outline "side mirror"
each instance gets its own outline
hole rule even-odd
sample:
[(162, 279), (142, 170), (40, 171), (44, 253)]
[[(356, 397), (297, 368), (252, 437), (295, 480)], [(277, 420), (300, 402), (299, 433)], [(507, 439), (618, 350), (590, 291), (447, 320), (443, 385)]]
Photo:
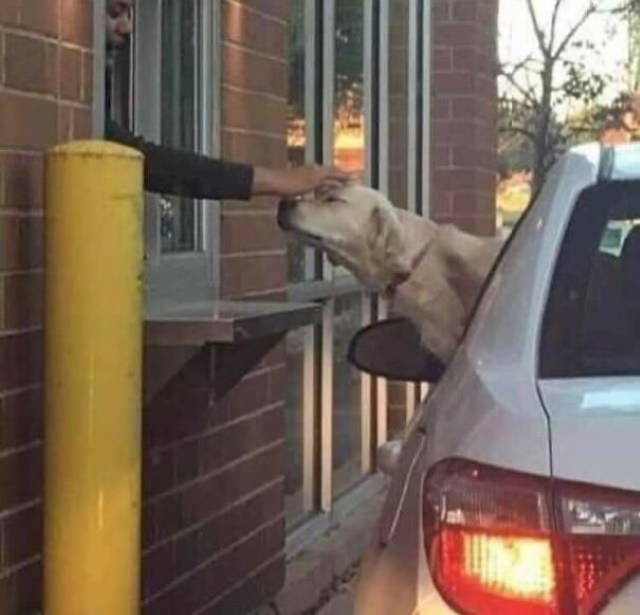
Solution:
[(368, 374), (399, 381), (436, 383), (441, 377), (445, 369), (443, 362), (436, 356), (423, 348), (420, 343), (419, 334), (411, 323), (403, 318), (393, 318), (372, 324), (360, 330), (351, 340), (348, 351), (348, 359), (354, 366)]
[(395, 439), (386, 442), (380, 445), (377, 450), (377, 465), (384, 475), (391, 477), (393, 474), (398, 464), (402, 450), (403, 440)]

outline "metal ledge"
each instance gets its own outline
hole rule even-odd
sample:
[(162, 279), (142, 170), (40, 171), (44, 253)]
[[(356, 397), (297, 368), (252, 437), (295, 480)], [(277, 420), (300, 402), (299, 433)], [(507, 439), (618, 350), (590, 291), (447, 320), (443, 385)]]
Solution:
[(233, 344), (253, 339), (281, 334), (289, 330), (320, 322), (322, 315), (321, 306), (313, 303), (267, 302), (214, 301), (208, 302), (190, 303), (147, 313), (145, 319), (145, 346), (202, 346), (208, 344)]

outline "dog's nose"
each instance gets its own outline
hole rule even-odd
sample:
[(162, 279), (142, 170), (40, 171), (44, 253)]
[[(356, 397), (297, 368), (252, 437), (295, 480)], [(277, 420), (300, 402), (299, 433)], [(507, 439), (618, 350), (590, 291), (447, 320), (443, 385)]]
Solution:
[(278, 208), (277, 221), (281, 229), (287, 231), (292, 229), (291, 220), (291, 214), (297, 205), (298, 201), (292, 198), (285, 198), (280, 200)]

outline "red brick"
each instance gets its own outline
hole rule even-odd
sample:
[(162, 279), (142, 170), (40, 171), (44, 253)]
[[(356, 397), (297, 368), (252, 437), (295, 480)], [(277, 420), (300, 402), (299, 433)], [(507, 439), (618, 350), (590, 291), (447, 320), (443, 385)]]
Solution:
[(453, 12), (452, 17), (455, 22), (474, 22), (478, 20), (479, 4), (478, 0), (454, 0), (453, 5)]
[(288, 3), (281, 0), (255, 0), (250, 3), (251, 8), (263, 14), (268, 15), (276, 19), (284, 20), (288, 18), (290, 12), (290, 8)]
[(433, 5), (433, 19), (435, 24), (439, 25), (441, 22), (445, 22), (450, 20), (452, 16), (452, 0), (434, 0)]
[(437, 120), (433, 122), (433, 143), (436, 145), (455, 145), (466, 146), (473, 141), (473, 136), (476, 132), (477, 126), (471, 117), (463, 120), (453, 121), (443, 121)]
[(196, 478), (204, 469), (201, 461), (200, 442), (191, 440), (177, 445), (174, 453), (175, 461), (176, 483), (178, 484), (190, 481)]
[(42, 448), (34, 448), (0, 458), (0, 510), (13, 508), (32, 501), (42, 495)]
[(3, 545), (4, 557), (4, 566), (12, 567), (39, 554), (42, 547), (42, 509), (39, 504), (20, 511), (4, 519), (2, 526), (4, 537)]
[(285, 134), (286, 124), (286, 105), (284, 101), (259, 94), (253, 94), (234, 90), (226, 89), (223, 93), (222, 119), (227, 128), (239, 128), (243, 130), (274, 132), (280, 134)]
[(75, 107), (69, 105), (59, 104), (57, 111), (58, 119), (58, 137), (59, 141), (64, 142), (73, 140), (74, 136), (74, 121)]
[(210, 557), (241, 539), (257, 527), (279, 516), (282, 512), (283, 481), (279, 481), (261, 490), (251, 497), (229, 508), (219, 515), (199, 527), (197, 531), (198, 551), (201, 560)]
[(43, 318), (43, 289), (44, 281), (42, 273), (26, 273), (7, 276), (4, 280), (5, 286), (5, 329), (13, 329), (30, 328), (41, 326)]
[(12, 25), (17, 25), (19, 22), (20, 4), (20, 0), (3, 0), (0, 4), (0, 24)]
[(205, 477), (201, 477), (198, 481), (180, 490), (162, 497), (153, 503), (153, 515), (157, 540), (163, 540), (212, 516), (218, 511), (236, 502), (245, 495), (278, 478), (283, 474), (283, 447), (279, 445), (261, 452), (234, 465)]
[(147, 599), (169, 584), (173, 579), (175, 569), (173, 559), (173, 550), (172, 543), (167, 543), (162, 545), (155, 547), (143, 554), (142, 561), (142, 591), (143, 599)]
[(53, 36), (57, 36), (58, 32), (59, 16), (59, 2), (55, 0), (48, 0), (44, 2), (41, 0), (20, 0), (21, 5), (20, 14), (20, 25), (26, 29), (35, 31), (42, 34)]
[(468, 216), (480, 216), (489, 211), (495, 207), (494, 197), (492, 193), (470, 192), (467, 193), (463, 192), (454, 194), (453, 199), (453, 209), (455, 215)]
[(0, 577), (0, 613), (12, 615), (38, 613), (42, 611), (42, 599), (41, 595), (42, 581), (42, 565), (40, 561), (15, 570), (9, 575)]
[(286, 280), (286, 263), (285, 253), (280, 254), (255, 256), (222, 257), (222, 286), (224, 297), (238, 298), (248, 293), (255, 293), (271, 290), (285, 286)]
[(451, 191), (484, 190), (490, 190), (495, 188), (495, 172), (493, 173), (476, 169), (463, 169), (441, 170), (439, 169), (434, 172), (434, 181), (439, 189)]
[(259, 449), (275, 442), (282, 437), (284, 429), (282, 414), (282, 408), (276, 408), (231, 425), (222, 430), (204, 438), (200, 443), (200, 454), (203, 472), (210, 472), (229, 463), (250, 451)]
[(175, 469), (174, 450), (169, 448), (157, 451), (153, 451), (145, 450), (143, 457), (143, 498), (148, 498), (157, 496), (173, 488), (175, 484)]
[(5, 92), (0, 92), (0, 107), (3, 111), (0, 115), (0, 147), (11, 149), (38, 150), (44, 150), (57, 142), (58, 132), (58, 122), (56, 105), (54, 101), (28, 96), (23, 96)]
[(60, 50), (60, 59), (62, 70), (61, 69), (60, 93), (63, 99), (78, 101), (82, 98), (82, 81), (83, 77), (82, 52), (74, 48), (62, 47)]
[(432, 119), (441, 120), (450, 120), (452, 117), (452, 99), (447, 97), (437, 96), (433, 102), (432, 115)]
[(79, 108), (73, 108), (73, 139), (81, 139), (90, 138), (93, 133), (92, 118), (91, 109)]
[(470, 79), (469, 76), (463, 73), (451, 73), (442, 72), (438, 73), (434, 73), (434, 87), (437, 95), (467, 95), (475, 92), (475, 83), (474, 79)]
[(42, 220), (38, 218), (23, 217), (4, 215), (0, 217), (0, 271), (35, 268), (40, 266), (43, 261), (43, 227)]
[(448, 47), (436, 47), (433, 52), (433, 70), (437, 72), (442, 72), (451, 71), (453, 67), (453, 60), (452, 49)]
[(480, 68), (483, 58), (479, 57), (478, 49), (474, 47), (457, 47), (453, 49), (453, 70), (457, 72), (473, 73)]
[(264, 373), (257, 376), (246, 377), (238, 384), (233, 389), (221, 403), (212, 416), (212, 425), (221, 425), (231, 420), (236, 420), (243, 416), (254, 412), (270, 404), (270, 379), (268, 373)]
[(0, 336), (0, 390), (16, 389), (40, 383), (42, 379), (42, 365), (43, 357), (41, 332), (24, 333)]
[(223, 44), (223, 82), (240, 88), (244, 88), (265, 93), (285, 99), (287, 94), (287, 67), (286, 62), (255, 54), (230, 44)]
[[(285, 136), (281, 134), (271, 136), (241, 133), (223, 127), (222, 136), (222, 149), (225, 159), (247, 162), (263, 166), (282, 166), (286, 164), (286, 157), (287, 153)], [(268, 200), (273, 207), (274, 201)], [(242, 205), (246, 210), (246, 204)]]
[(29, 155), (7, 154), (0, 156), (0, 176), (4, 178), (0, 185), (4, 182), (4, 195), (0, 194), (0, 207), (7, 207), (17, 209), (37, 209), (43, 207), (43, 157), (39, 154)]
[(277, 21), (255, 11), (256, 7), (245, 4), (224, 2), (223, 7), (223, 30), (225, 39), (246, 46), (247, 44), (256, 50), (274, 56), (285, 57), (287, 52), (286, 45), (286, 38), (287, 32), (286, 23), (282, 21)]
[(84, 103), (91, 103), (93, 96), (93, 67), (94, 57), (93, 53), (83, 53), (82, 72), (82, 91), (81, 98)]
[(456, 97), (452, 99), (453, 118), (457, 120), (459, 119), (468, 120), (477, 118), (477, 112), (480, 102), (474, 97), (468, 96), (466, 97)]
[(436, 46), (458, 46), (462, 41), (466, 45), (477, 46), (481, 46), (482, 42), (482, 30), (477, 24), (467, 23), (444, 23), (440, 24), (435, 28), (433, 40)]
[(249, 250), (262, 251), (278, 249), (284, 249), (286, 242), (285, 235), (278, 229), (274, 214), (270, 214), (235, 212), (223, 212), (221, 234), (223, 238), (222, 253), (240, 252)]
[[(262, 564), (282, 552), (284, 545), (284, 522), (282, 518), (262, 529), (248, 539), (239, 544), (224, 556), (213, 561), (198, 572), (204, 590), (204, 597), (208, 600), (214, 600), (230, 587), (252, 576), (252, 572)], [(175, 613), (186, 611), (179, 609)]]
[(41, 389), (36, 388), (0, 399), (0, 450), (5, 450), (27, 446), (43, 438), (43, 402)]
[(93, 3), (89, 0), (61, 0), (61, 20), (62, 28), (61, 33), (63, 40), (79, 44), (87, 48), (91, 48), (93, 35)]
[(452, 156), (451, 147), (444, 145), (446, 146), (434, 146), (433, 151), (433, 163), (437, 168), (446, 167), (450, 167), (452, 163)]
[(6, 53), (6, 64), (5, 83), (11, 88), (40, 93), (56, 94), (58, 85), (58, 49), (56, 45), (42, 40), (13, 34), (7, 34), (5, 39)]

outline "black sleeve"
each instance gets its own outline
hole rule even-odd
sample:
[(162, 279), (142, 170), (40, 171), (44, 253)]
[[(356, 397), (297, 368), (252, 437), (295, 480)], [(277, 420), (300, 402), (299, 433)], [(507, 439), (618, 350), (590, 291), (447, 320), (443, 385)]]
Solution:
[(106, 138), (138, 150), (145, 155), (145, 189), (151, 192), (184, 196), (195, 198), (248, 200), (251, 195), (254, 171), (253, 166), (223, 161), (187, 151), (156, 145), (136, 136), (114, 122), (106, 121)]

